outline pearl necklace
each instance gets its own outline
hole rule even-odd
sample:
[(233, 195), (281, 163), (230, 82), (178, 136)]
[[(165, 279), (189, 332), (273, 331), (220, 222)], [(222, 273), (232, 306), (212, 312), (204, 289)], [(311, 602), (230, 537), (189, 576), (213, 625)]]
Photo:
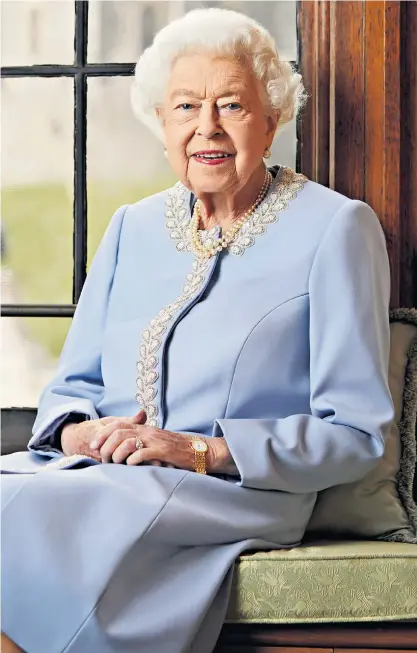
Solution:
[(237, 234), (244, 224), (252, 215), (265, 198), (270, 186), (272, 182), (272, 176), (270, 172), (266, 170), (263, 184), (259, 193), (255, 201), (249, 210), (228, 230), (213, 244), (211, 241), (209, 245), (203, 244), (199, 234), (200, 212), (200, 202), (197, 200), (194, 207), (193, 214), (190, 224), (192, 246), (195, 254), (200, 257), (209, 258), (217, 253), (230, 246)]

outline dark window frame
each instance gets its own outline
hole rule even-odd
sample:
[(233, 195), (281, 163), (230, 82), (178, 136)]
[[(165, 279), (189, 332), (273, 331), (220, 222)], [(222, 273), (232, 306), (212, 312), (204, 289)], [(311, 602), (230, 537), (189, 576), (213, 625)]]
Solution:
[[(88, 63), (88, 22), (89, 0), (75, 0), (74, 57), (74, 63), (70, 65), (45, 64), (29, 66), (6, 66), (1, 69), (1, 78), (52, 78), (69, 77), (74, 80), (74, 130), (73, 147), (74, 169), (73, 220), (73, 281), (72, 304), (5, 304), (1, 306), (1, 317), (62, 317), (67, 318), (73, 316), (86, 278), (87, 270), (87, 226), (88, 222), (87, 207), (87, 81), (89, 77), (104, 77), (133, 76), (135, 63)], [(297, 140), (296, 169), (299, 170), (300, 160), (300, 130), (297, 124)], [(299, 10), (299, 0), (297, 6), (297, 40), (299, 32), (298, 18)], [(300, 57), (300, 46), (298, 42), (298, 61)], [(297, 69), (299, 62), (292, 62)]]

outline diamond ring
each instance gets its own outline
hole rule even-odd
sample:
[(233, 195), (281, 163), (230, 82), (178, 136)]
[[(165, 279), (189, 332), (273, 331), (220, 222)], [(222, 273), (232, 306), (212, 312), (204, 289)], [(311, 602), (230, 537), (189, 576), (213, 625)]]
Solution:
[(142, 440), (139, 436), (135, 436), (135, 439), (136, 449), (139, 450), (143, 448), (144, 448), (144, 444)]

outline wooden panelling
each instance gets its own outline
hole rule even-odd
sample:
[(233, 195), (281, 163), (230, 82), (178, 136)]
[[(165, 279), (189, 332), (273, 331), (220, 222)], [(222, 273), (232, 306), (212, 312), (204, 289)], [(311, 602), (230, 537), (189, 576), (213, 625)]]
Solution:
[(228, 646), (217, 649), (215, 653), (333, 653), (333, 649), (313, 648), (291, 647), (284, 647), (274, 646), (270, 647), (246, 646)]
[(401, 81), (401, 194), (402, 198), (401, 213), (401, 222), (402, 242), (400, 268), (400, 305), (417, 306), (417, 62), (417, 2), (401, 2), (401, 68), (402, 72)]
[(315, 73), (317, 66), (317, 42), (316, 25), (317, 21), (316, 2), (306, 0), (299, 5), (298, 22), (299, 34), (304, 35), (299, 40), (299, 59), (305, 87), (309, 95), (309, 100), (300, 118), (300, 167), (304, 174), (311, 179), (316, 180), (314, 165), (314, 159), (319, 146), (315, 139), (315, 124), (317, 120), (315, 111), (316, 105)]
[(366, 3), (366, 31), (374, 34), (374, 38), (368, 39), (366, 45), (366, 62), (365, 79), (367, 94), (365, 99), (366, 140), (365, 145), (365, 191), (364, 196), (381, 219), (384, 211), (384, 196), (380, 189), (386, 184), (384, 147), (385, 133), (385, 108), (384, 104), (385, 72), (385, 52), (384, 41), (380, 36), (384, 29), (385, 17), (384, 2)]
[(391, 306), (398, 306), (400, 298), (400, 253), (401, 249), (400, 188), (400, 124), (401, 119), (400, 100), (400, 21), (401, 15), (399, 2), (372, 1), (366, 3), (365, 21), (366, 75), (365, 114), (365, 160), (364, 171), (365, 177), (364, 200), (375, 210), (383, 225), (391, 264)]
[(330, 55), (329, 44), (330, 22), (330, 3), (326, 0), (318, 0), (314, 2), (309, 1), (303, 2), (300, 7), (299, 18), (300, 31), (306, 35), (305, 39), (299, 41), (299, 57), (305, 86), (309, 96), (309, 100), (303, 113), (300, 127), (301, 137), (301, 168), (308, 177), (325, 185), (329, 185), (329, 113)]
[(330, 4), (330, 39), (331, 55), (330, 68), (332, 95), (331, 100), (332, 120), (330, 126), (330, 137), (333, 142), (330, 164), (330, 186), (349, 197), (362, 199), (364, 194), (364, 150), (365, 144), (364, 117), (364, 3), (360, 0), (353, 2), (340, 2), (333, 0)]
[(354, 0), (323, 2), (301, 1), (299, 27), (300, 51), (300, 66), (311, 98), (304, 114), (306, 125), (301, 127), (301, 170), (311, 178), (350, 197), (364, 200), (374, 208), (384, 228), (390, 260), (392, 281), (391, 306), (417, 306), (417, 84), (416, 80), (417, 58), (417, 2), (400, 2), (396, 0)]
[(287, 648), (276, 646), (268, 647), (258, 646), (227, 646), (225, 647), (217, 648), (215, 653), (407, 653), (417, 653), (417, 649), (389, 649), (367, 649), (359, 648), (351, 649), (337, 648), (333, 649), (307, 648), (301, 648), (296, 646)]
[(320, 149), (315, 154), (315, 178), (320, 184), (329, 185), (330, 128), (330, 51), (329, 47), (330, 33), (330, 2), (327, 0), (320, 0), (316, 3), (317, 7), (317, 36), (318, 40), (317, 51), (316, 82), (315, 86), (316, 90), (316, 113), (317, 119), (315, 127), (315, 136), (316, 142), (320, 143)]
[[(335, 648), (333, 653), (403, 653), (403, 649), (371, 649), (357, 648), (353, 649), (343, 648)], [(415, 653), (412, 649), (410, 653)]]
[(415, 651), (417, 638), (417, 621), (413, 622), (389, 623), (303, 624), (292, 626), (265, 624), (237, 625), (227, 624), (223, 627), (216, 652), (227, 651), (229, 646), (242, 647), (246, 646), (251, 651), (265, 651), (265, 647), (279, 647), (314, 648), (318, 647), (326, 649), (336, 647), (341, 648), (388, 649), (406, 651)]

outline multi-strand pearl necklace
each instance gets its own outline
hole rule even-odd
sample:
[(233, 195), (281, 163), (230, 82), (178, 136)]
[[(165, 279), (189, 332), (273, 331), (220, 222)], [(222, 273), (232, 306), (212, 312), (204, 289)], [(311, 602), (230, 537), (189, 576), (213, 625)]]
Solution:
[(259, 193), (255, 201), (251, 207), (235, 224), (213, 243), (211, 239), (207, 245), (202, 242), (199, 234), (200, 212), (200, 203), (198, 199), (195, 204), (192, 218), (190, 223), (191, 239), (194, 252), (197, 256), (209, 258), (217, 253), (230, 246), (237, 234), (244, 224), (253, 214), (264, 199), (272, 182), (272, 176), (270, 172), (266, 170), (263, 184)]

